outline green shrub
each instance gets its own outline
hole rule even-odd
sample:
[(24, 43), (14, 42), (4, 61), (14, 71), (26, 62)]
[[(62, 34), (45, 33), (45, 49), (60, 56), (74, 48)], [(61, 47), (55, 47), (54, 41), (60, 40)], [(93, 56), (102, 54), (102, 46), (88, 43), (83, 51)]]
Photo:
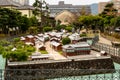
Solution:
[(67, 37), (62, 39), (62, 44), (64, 45), (72, 43), (71, 42), (70, 38)]
[(32, 26), (34, 27), (29, 27), (29, 28), (28, 31), (29, 29), (29, 34), (37, 34), (38, 32), (38, 27), (36, 27)]
[(88, 35), (86, 34), (80, 34), (80, 37), (86, 37)]
[(57, 52), (62, 55), (63, 53), (63, 51), (61, 50)]
[(69, 27), (69, 26), (65, 28), (68, 32), (72, 32), (72, 27)]
[(40, 53), (43, 54), (47, 54), (49, 53), (45, 50), (40, 50)]
[(20, 40), (20, 38), (14, 38), (14, 42), (19, 42)]
[(44, 32), (48, 32), (53, 30), (53, 28), (51, 27), (44, 27), (43, 30)]
[(55, 30), (60, 31), (62, 30), (60, 29), (65, 29), (66, 26), (64, 25), (59, 25), (55, 27)]

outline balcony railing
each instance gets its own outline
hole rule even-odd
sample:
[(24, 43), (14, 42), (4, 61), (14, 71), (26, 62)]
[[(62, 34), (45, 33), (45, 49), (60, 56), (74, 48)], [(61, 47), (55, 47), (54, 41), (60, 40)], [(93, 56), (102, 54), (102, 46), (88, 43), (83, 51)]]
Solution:
[(78, 70), (72, 69), (43, 69), (45, 70), (39, 69), (11, 69), (7, 70), (0, 70), (0, 80), (120, 80), (120, 70), (84, 70), (78, 69), (80, 70), (76, 69)]

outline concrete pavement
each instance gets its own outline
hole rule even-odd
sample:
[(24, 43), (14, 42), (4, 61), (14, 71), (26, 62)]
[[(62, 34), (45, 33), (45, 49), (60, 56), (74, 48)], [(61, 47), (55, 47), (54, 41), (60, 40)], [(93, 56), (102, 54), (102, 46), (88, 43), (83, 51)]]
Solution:
[(105, 38), (103, 38), (100, 34), (99, 37), (99, 42), (102, 43), (110, 45), (112, 45), (111, 41)]

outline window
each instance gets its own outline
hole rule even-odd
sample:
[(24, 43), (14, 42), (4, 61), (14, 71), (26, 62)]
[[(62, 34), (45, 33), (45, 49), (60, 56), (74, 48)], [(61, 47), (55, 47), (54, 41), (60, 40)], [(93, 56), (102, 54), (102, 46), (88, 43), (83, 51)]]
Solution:
[(67, 52), (74, 52), (74, 50), (67, 50)]
[(90, 48), (76, 48), (76, 50), (90, 50)]

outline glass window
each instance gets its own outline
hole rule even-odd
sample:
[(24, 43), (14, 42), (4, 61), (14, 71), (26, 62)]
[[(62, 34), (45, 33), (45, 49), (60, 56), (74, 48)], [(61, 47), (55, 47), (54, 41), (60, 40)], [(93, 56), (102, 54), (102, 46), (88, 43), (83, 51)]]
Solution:
[(74, 52), (74, 50), (67, 50), (67, 52)]

